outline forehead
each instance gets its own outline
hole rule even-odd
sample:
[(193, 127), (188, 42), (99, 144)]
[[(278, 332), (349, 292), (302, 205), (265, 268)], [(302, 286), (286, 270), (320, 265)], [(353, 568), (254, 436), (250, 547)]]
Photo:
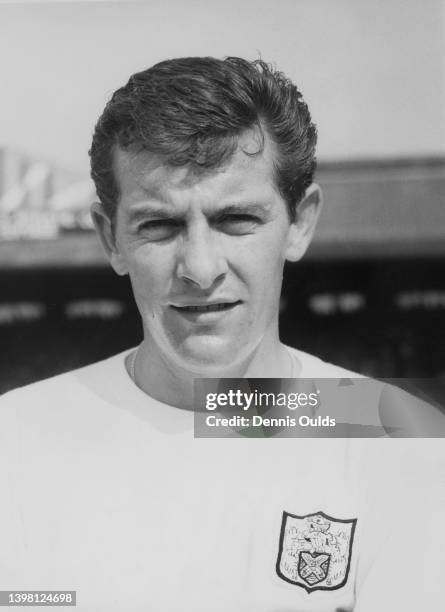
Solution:
[(168, 166), (164, 157), (145, 151), (127, 151), (117, 148), (114, 152), (114, 171), (119, 186), (121, 202), (130, 204), (134, 202), (152, 199), (161, 200), (168, 200), (172, 197), (193, 193), (209, 200), (239, 196), (258, 196), (277, 195), (274, 180), (274, 165), (275, 147), (266, 135), (263, 141), (258, 131), (251, 129), (241, 135), (234, 153), (224, 164), (216, 168), (207, 169), (190, 166)]

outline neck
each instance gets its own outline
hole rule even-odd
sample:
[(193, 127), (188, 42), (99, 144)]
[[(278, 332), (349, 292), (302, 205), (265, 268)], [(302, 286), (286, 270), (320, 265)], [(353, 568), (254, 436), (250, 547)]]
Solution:
[(184, 409), (193, 410), (194, 406), (194, 379), (199, 378), (281, 378), (293, 376), (292, 359), (288, 351), (277, 337), (265, 335), (258, 345), (244, 359), (227, 366), (211, 370), (205, 368), (193, 370), (186, 367), (182, 367), (168, 359), (162, 352), (158, 350), (154, 342), (146, 338), (139, 347), (134, 369), (136, 385), (148, 395), (161, 402)]

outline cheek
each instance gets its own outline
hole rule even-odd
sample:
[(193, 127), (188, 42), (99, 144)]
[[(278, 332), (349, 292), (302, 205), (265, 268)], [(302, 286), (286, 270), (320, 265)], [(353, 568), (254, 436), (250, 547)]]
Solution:
[(263, 302), (268, 300), (270, 290), (274, 294), (274, 289), (281, 290), (282, 275), (285, 259), (283, 255), (283, 240), (281, 240), (281, 234), (267, 236), (267, 240), (263, 239), (256, 244), (252, 244), (244, 253), (241, 261), (243, 262), (251, 284), (256, 291), (263, 292), (262, 296)]
[(127, 255), (126, 259), (130, 277), (134, 292), (147, 303), (154, 302), (162, 298), (168, 290), (172, 277), (172, 267), (170, 264), (170, 258), (165, 254), (160, 253), (150, 247), (150, 245), (144, 245), (144, 246), (134, 250)]
[(284, 259), (281, 255), (281, 248), (275, 241), (266, 248), (262, 245), (262, 249), (245, 251), (240, 268), (244, 270), (244, 281), (247, 286), (249, 303), (249, 307), (245, 313), (244, 328), (240, 330), (240, 338), (247, 328), (258, 327), (262, 328), (270, 323), (278, 314), (283, 272)]

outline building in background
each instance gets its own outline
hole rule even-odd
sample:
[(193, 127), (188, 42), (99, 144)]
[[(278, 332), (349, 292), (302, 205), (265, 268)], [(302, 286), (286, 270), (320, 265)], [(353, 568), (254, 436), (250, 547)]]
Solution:
[(0, 240), (54, 238), (70, 231), (93, 229), (89, 208), (95, 196), (94, 184), (90, 179), (76, 177), (74, 173), (67, 172), (44, 162), (5, 147), (0, 150)]
[(140, 341), (139, 322), (127, 280), (113, 276), (91, 225), (89, 206), (96, 194), (88, 175), (88, 152), (93, 126), (109, 95), (133, 73), (167, 57), (193, 55), (259, 57), (275, 63), (300, 85), (319, 129), (319, 179), (325, 191), (325, 206), (314, 243), (302, 263), (286, 268), (280, 325), (284, 341), (355, 370), (378, 376), (444, 376), (445, 367), (445, 3), (441, 0), (389, 0), (377, 3), (348, 0), (282, 0), (277, 5), (265, 0), (184, 3), (179, 0), (152, 2), (69, 2), (0, 4), (0, 289), (0, 391), (99, 359)]

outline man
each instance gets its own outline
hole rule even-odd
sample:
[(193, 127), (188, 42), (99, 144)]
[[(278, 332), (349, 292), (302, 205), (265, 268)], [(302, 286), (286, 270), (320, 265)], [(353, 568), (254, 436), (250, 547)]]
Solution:
[(128, 84), (115, 92), (96, 126), (90, 155), (99, 201), (91, 209), (95, 224), (115, 272), (129, 275), (145, 333), (141, 346), (104, 361), (5, 395), (1, 412), (2, 484), (0, 589), (77, 589), (77, 603), (81, 610), (235, 611), (322, 610), (415, 610), (437, 604), (440, 558), (436, 527), (432, 538), (427, 523), (439, 510), (434, 492), (437, 484), (429, 457), (422, 462), (420, 448), (404, 441), (309, 440), (275, 439), (213, 440), (193, 439), (194, 378), (343, 378), (355, 375), (280, 343), (278, 332), (278, 311), (284, 261), (299, 261), (310, 243), (321, 206), (321, 189), (314, 183), (316, 130), (297, 86), (263, 62), (238, 59), (188, 58), (165, 61), (130, 78)]

